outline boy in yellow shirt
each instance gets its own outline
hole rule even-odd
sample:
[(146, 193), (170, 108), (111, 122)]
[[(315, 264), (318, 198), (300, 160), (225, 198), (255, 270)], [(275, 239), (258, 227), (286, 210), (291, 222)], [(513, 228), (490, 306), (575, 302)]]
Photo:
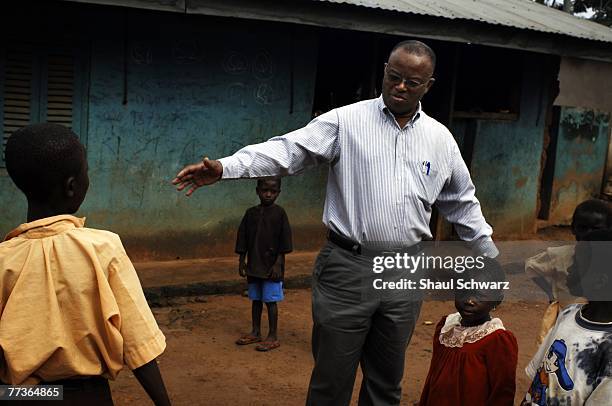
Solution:
[(64, 386), (64, 400), (73, 404), (94, 405), (113, 405), (107, 379), (114, 379), (126, 363), (156, 405), (170, 405), (169, 399), (155, 359), (165, 350), (165, 339), (147, 304), (135, 270), (116, 233), (83, 227), (85, 219), (72, 216), (84, 200), (89, 184), (85, 149), (73, 132), (63, 126), (48, 123), (29, 126), (17, 131), (8, 139), (5, 152), (6, 168), (12, 180), (25, 195), (28, 202), (27, 222), (9, 233), (0, 246), (0, 381), (11, 385), (34, 384), (56, 384)]

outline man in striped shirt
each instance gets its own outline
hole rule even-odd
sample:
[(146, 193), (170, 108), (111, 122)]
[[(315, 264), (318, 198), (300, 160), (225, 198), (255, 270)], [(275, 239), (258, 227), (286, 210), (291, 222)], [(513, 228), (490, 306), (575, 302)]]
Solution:
[(492, 230), (483, 217), (467, 167), (461, 157), (457, 144), (448, 129), (422, 111), (420, 101), (434, 83), (435, 54), (428, 46), (418, 41), (404, 41), (394, 47), (386, 64), (381, 97), (338, 108), (321, 115), (302, 128), (259, 144), (244, 147), (233, 155), (219, 160), (208, 160), (185, 167), (173, 181), (179, 190), (186, 189), (189, 196), (199, 187), (227, 179), (293, 175), (318, 164), (329, 164), (329, 171), (323, 221), (329, 231), (329, 240), (318, 256), (313, 274), (313, 352), (315, 363), (309, 387), (307, 405), (347, 405), (350, 401), (357, 367), (360, 363), (364, 376), (359, 397), (359, 405), (397, 405), (400, 401), (405, 352), (418, 317), (422, 300), (419, 294), (374, 293), (368, 290), (366, 280), (372, 276), (372, 258), (382, 253), (395, 252), (418, 253), (419, 241), (431, 238), (429, 223), (434, 202), (445, 217), (454, 224), (459, 235), (479, 254), (495, 257), (498, 252), (491, 238)]

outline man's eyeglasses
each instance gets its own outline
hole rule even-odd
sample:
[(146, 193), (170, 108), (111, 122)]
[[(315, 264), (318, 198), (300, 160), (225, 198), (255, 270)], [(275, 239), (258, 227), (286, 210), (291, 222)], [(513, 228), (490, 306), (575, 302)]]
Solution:
[(384, 71), (387, 78), (390, 83), (395, 86), (402, 85), (400, 84), (405, 83), (408, 88), (415, 89), (424, 85), (428, 83), (430, 78), (427, 81), (423, 82), (413, 79), (407, 79), (403, 77), (397, 73), (392, 70), (386, 62), (385, 66)]

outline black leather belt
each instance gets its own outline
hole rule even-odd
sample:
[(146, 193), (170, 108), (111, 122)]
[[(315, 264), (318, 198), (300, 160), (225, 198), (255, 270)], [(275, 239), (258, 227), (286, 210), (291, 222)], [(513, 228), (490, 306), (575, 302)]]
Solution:
[(352, 252), (352, 253), (370, 257), (383, 256), (392, 256), (396, 254), (402, 254), (415, 255), (419, 253), (423, 250), (422, 244), (418, 243), (409, 247), (403, 248), (372, 248), (366, 247), (357, 242), (350, 239), (332, 230), (328, 230), (327, 239), (339, 247)]

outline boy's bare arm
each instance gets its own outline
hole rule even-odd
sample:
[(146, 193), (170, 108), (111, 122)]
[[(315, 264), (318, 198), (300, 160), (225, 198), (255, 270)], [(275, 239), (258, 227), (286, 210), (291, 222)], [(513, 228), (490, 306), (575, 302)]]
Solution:
[(525, 262), (525, 273), (548, 295), (550, 303), (554, 300), (554, 296), (551, 281), (554, 277), (556, 272), (555, 262), (549, 254), (548, 250), (529, 258)]
[(246, 255), (243, 253), (241, 253), (239, 259), (239, 274), (241, 277), (245, 277), (246, 275), (246, 259), (245, 261)]
[(276, 262), (272, 268), (272, 273), (271, 271), (270, 277), (273, 281), (277, 281), (281, 280), (283, 276), (283, 272), (285, 261), (285, 255), (286, 254), (283, 253), (279, 254)]
[(133, 370), (134, 374), (140, 383), (156, 406), (167, 406), (171, 405), (165, 386), (158, 367), (157, 360), (153, 358), (153, 360)]
[(536, 276), (531, 278), (547, 295), (549, 299), (549, 303), (555, 300), (552, 288), (552, 285), (545, 277), (541, 276)]

